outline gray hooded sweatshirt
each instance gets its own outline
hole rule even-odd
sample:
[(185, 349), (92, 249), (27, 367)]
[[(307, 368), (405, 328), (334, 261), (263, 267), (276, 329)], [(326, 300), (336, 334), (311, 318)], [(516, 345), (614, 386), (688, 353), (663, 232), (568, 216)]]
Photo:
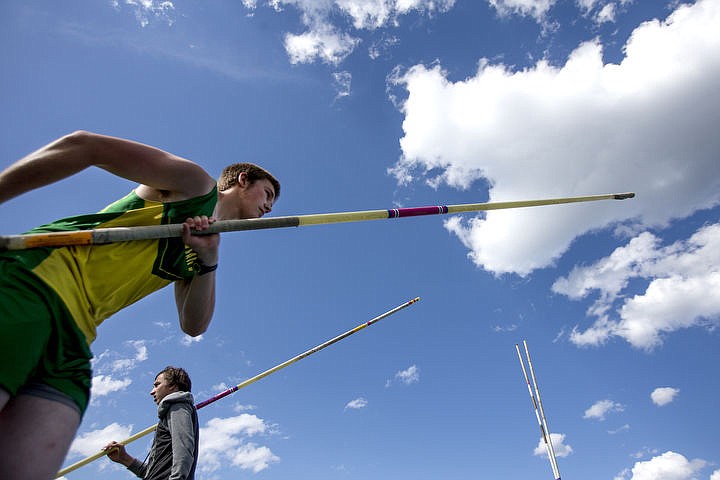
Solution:
[(193, 480), (198, 456), (199, 430), (197, 413), (195, 408), (192, 394), (188, 392), (173, 392), (164, 397), (158, 406), (158, 414), (159, 420), (151, 450), (145, 462), (141, 462), (137, 459), (127, 468), (137, 476), (145, 480)]

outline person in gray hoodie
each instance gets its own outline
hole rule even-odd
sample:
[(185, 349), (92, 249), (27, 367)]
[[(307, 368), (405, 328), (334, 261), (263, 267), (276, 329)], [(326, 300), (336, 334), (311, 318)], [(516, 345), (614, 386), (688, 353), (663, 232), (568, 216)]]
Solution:
[(197, 414), (191, 390), (191, 381), (185, 369), (168, 366), (156, 375), (151, 393), (158, 407), (159, 420), (151, 449), (145, 461), (141, 461), (128, 454), (123, 444), (114, 441), (103, 447), (111, 461), (124, 465), (137, 476), (145, 480), (193, 480), (198, 458), (199, 430)]

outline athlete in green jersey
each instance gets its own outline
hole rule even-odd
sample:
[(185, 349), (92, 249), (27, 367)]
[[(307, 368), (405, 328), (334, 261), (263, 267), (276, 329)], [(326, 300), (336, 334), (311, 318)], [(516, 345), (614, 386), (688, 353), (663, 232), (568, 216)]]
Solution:
[(0, 478), (27, 480), (53, 478), (65, 457), (89, 400), (91, 345), (98, 326), (112, 314), (173, 282), (180, 326), (187, 335), (198, 336), (206, 330), (213, 315), (215, 300), (215, 269), (218, 263), (219, 235), (193, 236), (190, 230), (204, 230), (216, 220), (259, 218), (270, 211), (281, 187), (273, 176), (255, 164), (241, 163), (227, 167), (217, 182), (198, 164), (153, 147), (118, 138), (79, 131), (59, 139), (16, 162), (0, 174), (0, 203), (33, 189), (47, 185), (94, 165), (139, 184), (131, 193), (95, 214), (67, 218), (32, 230), (38, 232), (175, 223), (183, 223), (183, 238), (124, 242), (115, 244), (33, 249), (0, 253), (0, 453)]

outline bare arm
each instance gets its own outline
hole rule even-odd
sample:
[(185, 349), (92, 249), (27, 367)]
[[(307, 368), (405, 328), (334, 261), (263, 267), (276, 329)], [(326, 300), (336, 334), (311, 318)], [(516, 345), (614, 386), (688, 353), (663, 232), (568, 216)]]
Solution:
[(24, 157), (0, 173), (0, 204), (25, 192), (62, 180), (93, 165), (121, 177), (141, 184), (137, 191), (140, 196), (149, 200), (164, 201), (175, 201), (205, 194), (215, 185), (214, 179), (197, 164), (154, 147), (128, 140), (81, 131), (77, 131), (59, 139)]
[[(175, 281), (175, 298), (181, 329), (187, 334), (194, 337), (205, 332), (213, 316), (215, 303), (215, 271), (202, 275), (198, 275), (188, 280)], [(190, 230), (204, 230), (214, 221), (205, 217), (194, 217), (186, 220), (183, 227), (183, 241), (198, 253), (198, 261), (204, 265), (211, 266), (218, 264), (218, 253), (220, 237), (218, 234), (197, 236), (191, 235)]]
[(215, 272), (211, 272), (204, 275), (194, 277), (190, 280), (175, 281), (175, 297), (181, 329), (187, 334), (193, 337), (200, 335), (206, 331), (213, 316), (215, 303)]

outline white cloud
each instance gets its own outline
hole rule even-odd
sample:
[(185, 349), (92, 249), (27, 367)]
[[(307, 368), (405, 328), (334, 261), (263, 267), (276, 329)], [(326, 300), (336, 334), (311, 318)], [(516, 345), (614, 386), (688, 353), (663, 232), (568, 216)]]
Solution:
[(507, 16), (513, 14), (532, 17), (540, 22), (544, 19), (551, 7), (555, 4), (557, 0), (488, 0), (488, 3), (497, 11), (500, 16)]
[(199, 335), (195, 337), (185, 334), (184, 333), (181, 339), (181, 344), (186, 347), (190, 346), (194, 343), (198, 343), (204, 339), (203, 335)]
[(142, 27), (148, 26), (152, 18), (161, 19), (171, 25), (175, 22), (173, 16), (175, 8), (174, 3), (168, 0), (124, 0), (120, 3), (120, 0), (111, 0), (112, 6), (119, 10), (121, 3), (128, 6), (133, 9), (136, 19)]
[(618, 428), (613, 430), (609, 430), (608, 433), (612, 435), (630, 430), (630, 426), (629, 424), (625, 424)]
[(615, 22), (617, 16), (619, 12), (618, 8), (633, 0), (621, 0), (618, 2), (610, 2), (606, 0), (577, 0), (577, 3), (583, 15), (587, 17), (591, 17), (596, 24), (600, 24), (610, 22)]
[[(550, 440), (556, 457), (561, 457), (561, 458), (569, 456), (573, 451), (572, 447), (568, 444), (564, 444), (566, 436), (565, 434), (550, 433)], [(547, 452), (547, 448), (542, 437), (541, 437), (536, 448), (534, 450), (533, 455), (538, 456), (548, 456)]]
[(596, 402), (589, 408), (584, 412), (583, 418), (588, 419), (596, 419), (601, 421), (605, 419), (605, 415), (612, 412), (621, 412), (624, 410), (624, 406), (618, 403), (605, 399)]
[[(279, 12), (290, 6), (300, 12), (303, 25), (307, 29), (301, 33), (286, 33), (284, 37), (284, 45), (291, 62), (295, 64), (319, 61), (332, 65), (337, 65), (353, 52), (362, 41), (356, 35), (363, 31), (372, 31), (397, 25), (399, 17), (414, 12), (430, 16), (436, 13), (445, 13), (454, 6), (455, 0), (266, 0), (266, 4)], [(259, 3), (255, 0), (246, 0), (242, 3), (249, 10), (254, 11)], [(345, 26), (345, 20), (353, 27)], [(378, 52), (372, 46), (370, 52)]]
[(627, 469), (624, 469), (618, 474), (614, 477), (613, 476), (613, 480), (626, 480), (627, 476), (630, 474), (630, 470), (626, 468)]
[(639, 451), (635, 452), (631, 454), (631, 457), (638, 459), (642, 458), (646, 456), (655, 455), (659, 452), (659, 450), (655, 448), (644, 447)]
[(672, 402), (679, 393), (679, 389), (670, 387), (660, 387), (653, 390), (651, 394), (651, 398), (654, 404), (659, 406), (663, 406)]
[(720, 469), (716, 470), (711, 474), (711, 475), (709, 480), (720, 480)]
[(352, 52), (359, 41), (347, 34), (339, 33), (330, 26), (326, 25), (298, 35), (294, 34), (286, 34), (284, 44), (292, 64), (303, 63), (311, 63), (317, 60), (336, 66)]
[(130, 437), (132, 430), (132, 425), (124, 426), (116, 423), (112, 423), (104, 428), (87, 432), (76, 436), (75, 440), (72, 442), (69, 453), (70, 456), (82, 456), (86, 457), (98, 453), (105, 445), (114, 440), (121, 441)]
[(393, 13), (393, 2), (389, 2), (385, 0), (366, 0), (362, 1), (352, 0), (336, 0), (336, 4), (339, 9), (351, 18), (355, 29), (374, 29), (379, 28), (385, 25), (391, 17)]
[(270, 464), (279, 461), (279, 457), (273, 454), (271, 450), (265, 446), (258, 446), (252, 443), (246, 443), (241, 445), (232, 453), (231, 458), (232, 465), (245, 470), (252, 470), (255, 474), (270, 467)]
[(336, 91), (336, 99), (351, 95), (350, 94), (351, 90), (352, 77), (351, 73), (346, 71), (340, 72), (334, 72), (332, 75), (333, 79), (333, 83)]
[(399, 38), (395, 36), (384, 35), (379, 39), (373, 42), (368, 49), (368, 53), (369, 57), (373, 60), (385, 55), (389, 52), (391, 48), (399, 43)]
[(92, 377), (92, 387), (91, 389), (93, 398), (107, 395), (113, 392), (123, 390), (129, 386), (133, 381), (129, 378), (125, 378), (121, 380), (117, 380), (108, 375), (98, 375)]
[[(598, 291), (598, 298), (587, 313), (598, 318), (593, 325), (583, 331), (576, 326), (569, 339), (579, 345), (600, 345), (613, 336), (623, 338), (637, 348), (650, 350), (662, 344), (663, 335), (681, 329), (697, 326), (716, 327), (720, 318), (720, 223), (702, 227), (689, 238), (664, 247), (659, 245), (659, 239), (650, 233), (642, 233), (614, 251), (611, 255), (587, 266), (574, 268), (567, 277), (557, 279), (552, 290), (576, 300)], [(634, 295), (625, 292), (631, 280), (643, 280), (647, 285), (645, 291)], [(608, 312), (617, 300), (621, 303), (618, 308), (619, 320), (611, 320)]]
[(433, 187), (443, 184), (465, 190), (481, 177), (488, 182), (490, 201), (500, 201), (630, 191), (636, 191), (638, 197), (631, 200), (488, 212), (470, 219), (450, 218), (445, 225), (470, 251), (469, 257), (479, 266), (494, 274), (513, 273), (523, 276), (554, 263), (577, 236), (627, 220), (646, 226), (659, 226), (720, 203), (720, 139), (713, 126), (720, 122), (720, 35), (720, 1), (701, 0), (692, 5), (681, 5), (666, 20), (647, 22), (636, 28), (625, 46), (625, 57), (620, 64), (603, 64), (602, 47), (596, 40), (578, 46), (561, 67), (542, 61), (520, 72), (482, 60), (474, 77), (452, 83), (440, 65), (417, 65), (388, 78), (389, 84), (402, 87), (408, 95), (401, 106), (404, 116), (401, 158), (390, 171), (401, 183), (423, 178)]
[(256, 410), (254, 409), (258, 408), (254, 405), (249, 404), (247, 405), (236, 403), (233, 407), (234, 412), (240, 412)]
[(199, 430), (202, 440), (200, 444), (199, 459), (200, 470), (205, 473), (211, 473), (226, 465), (230, 465), (256, 473), (266, 469), (272, 464), (281, 460), (267, 447), (246, 441), (247, 437), (266, 433), (270, 430), (267, 424), (257, 416), (248, 414), (242, 414), (237, 416), (225, 418), (214, 418), (208, 421), (205, 426)]
[(360, 409), (365, 407), (368, 405), (368, 401), (364, 398), (360, 397), (353, 400), (352, 400), (346, 404), (345, 409)]
[(94, 373), (103, 374), (111, 373), (114, 374), (127, 375), (141, 363), (147, 360), (149, 356), (145, 340), (135, 340), (131, 341), (127, 341), (123, 343), (124, 347), (129, 347), (135, 351), (130, 353), (106, 350), (101, 353), (94, 356), (91, 362)]
[(394, 377), (406, 385), (419, 382), (420, 378), (420, 373), (418, 368), (415, 364), (404, 370), (398, 371)]
[(127, 353), (120, 353), (116, 351), (107, 350), (98, 355), (93, 358), (92, 363), (93, 370), (95, 374), (92, 379), (91, 396), (91, 404), (96, 405), (100, 397), (106, 396), (114, 392), (125, 390), (133, 381), (128, 377), (131, 371), (137, 367), (139, 363), (146, 361), (148, 358), (148, 351), (145, 340), (124, 341), (124, 347), (128, 347), (134, 350), (129, 357)]
[(671, 451), (667, 451), (659, 456), (654, 457), (650, 460), (636, 463), (632, 469), (632, 475), (629, 480), (691, 480), (695, 478), (695, 474), (708, 464), (703, 460), (697, 459), (689, 461), (682, 455)]
[(588, 14), (600, 1), (601, 0), (577, 0), (577, 4), (584, 13), (584, 14)]
[(515, 324), (511, 324), (506, 326), (500, 325), (493, 326), (492, 329), (495, 332), (511, 332), (517, 330), (518, 326)]
[(137, 364), (146, 361), (148, 358), (148, 349), (144, 340), (134, 340), (125, 342), (125, 345), (134, 348), (135, 352), (133, 356), (128, 358), (122, 358), (112, 361), (111, 368), (113, 372), (122, 372), (126, 373), (135, 368)]
[(595, 18), (598, 24), (609, 22), (614, 22), (616, 15), (616, 7), (614, 3), (608, 3), (598, 12)]

